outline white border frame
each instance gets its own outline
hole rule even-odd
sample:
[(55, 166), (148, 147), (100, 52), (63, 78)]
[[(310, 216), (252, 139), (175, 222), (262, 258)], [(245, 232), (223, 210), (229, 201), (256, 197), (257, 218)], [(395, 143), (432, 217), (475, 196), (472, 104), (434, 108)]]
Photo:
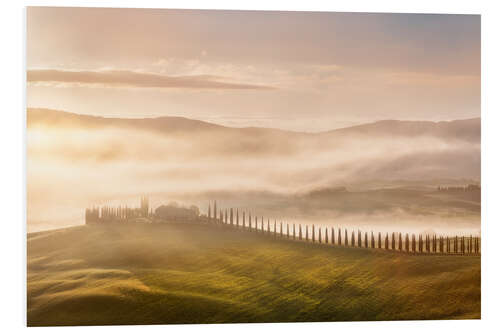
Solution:
[[(5, 150), (2, 160), (1, 182), (2, 186), (0, 201), (6, 214), (1, 221), (0, 244), (3, 261), (1, 278), (2, 291), (0, 301), (1, 326), (6, 331), (26, 329), (26, 259), (25, 246), (26, 242), (25, 209), (26, 194), (25, 171), (25, 6), (135, 7), (162, 8), (227, 9), (328, 11), (475, 14), (482, 14), (482, 81), (482, 200), (482, 320), (443, 321), (355, 322), (273, 324), (178, 325), (160, 326), (58, 327), (59, 331), (83, 330), (127, 332), (140, 330), (157, 331), (169, 330), (179, 332), (204, 331), (231, 332), (235, 330), (245, 332), (280, 330), (299, 332), (306, 330), (335, 330), (361, 332), (416, 332), (452, 329), (456, 332), (468, 332), (472, 330), (491, 331), (500, 326), (496, 319), (500, 313), (499, 292), (500, 271), (498, 262), (500, 247), (495, 244), (500, 233), (500, 215), (497, 208), (499, 182), (500, 159), (496, 145), (500, 138), (498, 126), (500, 122), (498, 97), (500, 85), (498, 81), (500, 52), (498, 35), (500, 18), (497, 1), (426, 0), (412, 1), (390, 0), (339, 0), (332, 2), (315, 0), (301, 1), (294, 0), (266, 1), (261, 0), (233, 1), (214, 0), (208, 1), (180, 0), (172, 1), (151, 0), (77, 1), (73, 0), (33, 1), (14, 1), (2, 2), (1, 19), (2, 65), (1, 93), (4, 119), (1, 123), (2, 146)], [(56, 328), (36, 328), (41, 331), (51, 331)]]

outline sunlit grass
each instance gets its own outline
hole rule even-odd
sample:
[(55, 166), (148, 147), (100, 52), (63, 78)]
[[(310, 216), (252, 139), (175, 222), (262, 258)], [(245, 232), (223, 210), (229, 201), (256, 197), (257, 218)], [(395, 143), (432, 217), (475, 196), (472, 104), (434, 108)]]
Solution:
[(384, 251), (321, 246), (277, 239), (260, 234), (196, 225), (154, 225), (86, 226), (41, 233), (28, 236), (28, 325), (49, 325), (157, 324), (164, 323), (267, 322), (354, 320), (376, 320), (480, 318), (480, 257), (402, 255)]

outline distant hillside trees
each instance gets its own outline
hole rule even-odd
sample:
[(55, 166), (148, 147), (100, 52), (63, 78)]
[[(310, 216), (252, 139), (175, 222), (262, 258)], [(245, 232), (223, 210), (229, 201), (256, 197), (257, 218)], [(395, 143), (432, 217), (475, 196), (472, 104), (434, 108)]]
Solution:
[(471, 184), (464, 186), (438, 186), (437, 189), (438, 191), (449, 192), (465, 192), (480, 191), (481, 189), (479, 185)]

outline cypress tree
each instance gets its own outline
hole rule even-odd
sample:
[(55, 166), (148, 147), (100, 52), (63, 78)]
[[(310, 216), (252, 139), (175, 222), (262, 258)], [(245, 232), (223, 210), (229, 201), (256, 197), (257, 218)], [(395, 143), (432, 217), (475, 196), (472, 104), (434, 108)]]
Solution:
[(294, 241), (296, 238), (296, 234), (295, 223), (293, 223), (293, 237)]
[(262, 215), (261, 220), (261, 233), (264, 233), (265, 232), (264, 225), (264, 219)]
[(385, 250), (388, 250), (389, 248), (389, 238), (388, 233), (386, 233), (385, 242)]
[(250, 211), (248, 215), (249, 228), (250, 232), (252, 229), (252, 223), (251, 214)]
[(381, 232), (378, 232), (378, 248), (381, 249), (382, 247), (382, 243)]
[(270, 221), (268, 217), (267, 226), (267, 234), (270, 234)]
[(276, 230), (277, 226), (276, 220), (275, 218), (274, 225), (274, 237), (276, 237), (277, 233), (277, 228)]
[(245, 211), (243, 211), (242, 214), (242, 219), (243, 229), (247, 228), (246, 227), (246, 222)]
[(335, 238), (334, 227), (331, 227), (331, 241), (332, 245), (335, 245)]
[(329, 243), (328, 234), (328, 228), (325, 228), (325, 244), (328, 244)]
[(367, 232), (365, 232), (364, 243), (364, 247), (367, 248), (368, 248), (368, 239)]
[(409, 252), (409, 237), (408, 233), (406, 233), (405, 238), (405, 251), (408, 252)]
[(448, 235), (446, 238), (446, 249), (447, 253), (450, 253), (450, 240)]
[(313, 223), (312, 228), (312, 241), (314, 244), (315, 240), (315, 227)]
[(258, 218), (259, 217), (255, 216), (255, 232), (258, 232)]
[(394, 250), (395, 250), (395, 236), (394, 232), (392, 232), (391, 245), (391, 249)]
[(416, 244), (415, 238), (415, 234), (412, 234), (412, 252), (416, 252), (416, 246), (415, 242)]
[(309, 240), (308, 233), (308, 226), (306, 223), (305, 228), (305, 240), (307, 241)]
[(236, 227), (239, 227), (239, 210), (237, 207), (236, 214)]
[(373, 231), (371, 231), (370, 246), (372, 248), (376, 247), (375, 246), (375, 241)]
[(455, 254), (459, 253), (458, 252), (458, 236), (455, 236), (454, 249)]
[(403, 234), (399, 233), (398, 240), (398, 247), (399, 251), (402, 251), (402, 235)]
[(361, 247), (361, 232), (362, 231), (358, 230), (358, 245), (357, 243), (358, 247)]
[(208, 210), (208, 219), (211, 220), (211, 208), (210, 203), (209, 201)]
[(356, 246), (355, 239), (355, 234), (353, 229), (351, 236), (351, 246), (354, 247)]
[(347, 229), (345, 229), (344, 238), (344, 245), (347, 246), (348, 246), (348, 234)]
[[(342, 237), (341, 228), (339, 228), (338, 233), (338, 245), (340, 245), (341, 247), (342, 243)], [(344, 241), (345, 243), (345, 240)]]
[(301, 224), (299, 224), (299, 240), (302, 240), (302, 231)]
[(214, 219), (217, 220), (217, 203), (215, 199), (214, 203), (214, 207), (213, 211)]
[(287, 222), (286, 227), (287, 225), (286, 232), (286, 237), (289, 238), (289, 225)]
[(230, 208), (230, 224), (231, 226), (235, 225), (233, 223), (233, 208)]
[(318, 230), (318, 241), (321, 245), (322, 240), (320, 239), (322, 238), (321, 235), (321, 227), (319, 227)]
[(461, 250), (463, 256), (465, 253), (465, 238), (466, 237), (462, 236), (461, 241)]
[(283, 229), (282, 222), (280, 222), (280, 236), (282, 239), (283, 235)]

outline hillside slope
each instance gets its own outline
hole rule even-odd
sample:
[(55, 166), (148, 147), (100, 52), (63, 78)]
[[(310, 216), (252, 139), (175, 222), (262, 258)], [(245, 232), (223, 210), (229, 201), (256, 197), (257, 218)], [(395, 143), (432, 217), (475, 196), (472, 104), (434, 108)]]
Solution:
[(28, 300), (28, 326), (55, 325), (155, 324), (180, 323), (274, 322), (480, 318), (480, 257), (451, 257), (402, 255), (380, 251), (327, 247), (269, 238), (263, 235), (199, 225), (172, 224), (164, 225), (125, 225), (116, 226), (85, 226), (38, 233), (28, 235)]
[(47, 109), (29, 108), (27, 118), (28, 126), (39, 124), (58, 126), (88, 127), (92, 128), (101, 127), (123, 127), (151, 131), (158, 131), (166, 133), (185, 131), (205, 131), (232, 132), (237, 131), (241, 134), (260, 135), (283, 135), (293, 137), (311, 136), (328, 137), (337, 138), (337, 137), (358, 135), (367, 136), (377, 136), (381, 137), (388, 136), (400, 137), (423, 136), (431, 136), (446, 139), (459, 139), (472, 142), (480, 142), (481, 130), (481, 118), (437, 122), (427, 121), (411, 121), (385, 120), (349, 127), (316, 133), (307, 133), (265, 128), (248, 127), (244, 128), (235, 128), (223, 126), (203, 121), (181, 117), (170, 116), (151, 118), (110, 118), (76, 114), (62, 111)]

